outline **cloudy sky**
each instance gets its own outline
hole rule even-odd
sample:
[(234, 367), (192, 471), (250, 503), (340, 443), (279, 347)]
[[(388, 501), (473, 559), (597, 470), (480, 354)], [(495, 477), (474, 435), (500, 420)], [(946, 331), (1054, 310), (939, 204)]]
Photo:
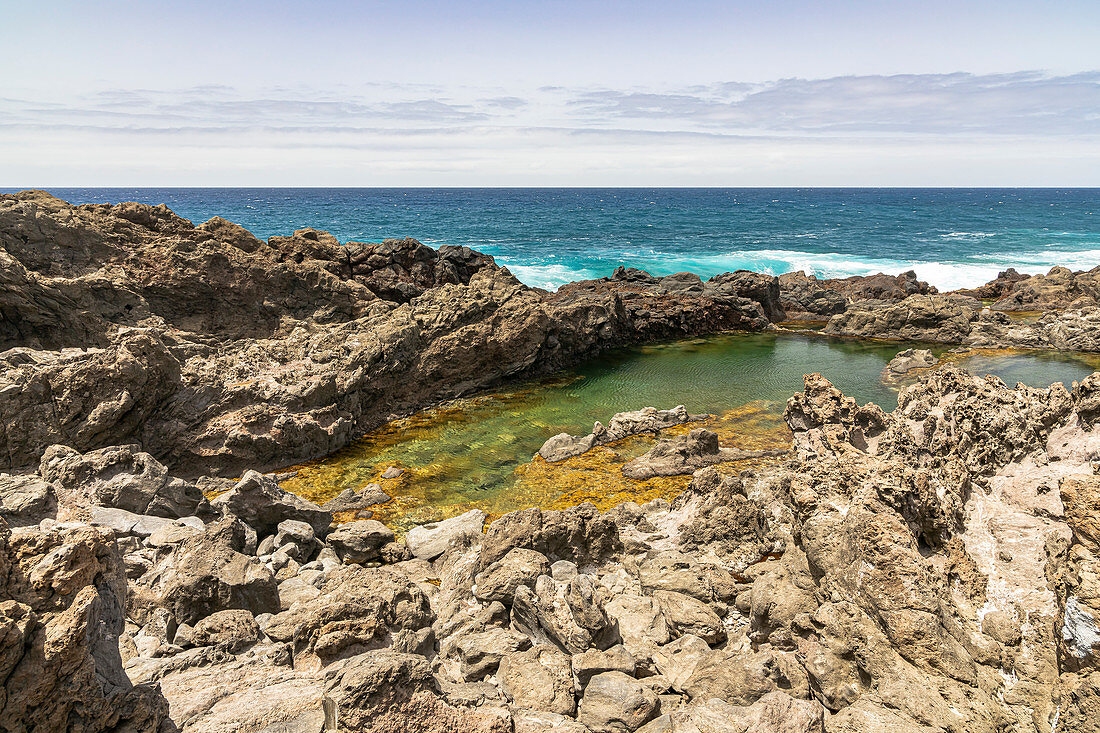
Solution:
[(940, 2), (706, 2), (452, 1), (352, 2), (30, 2), (0, 1), (0, 186), (312, 185), (413, 186), (496, 185), (1100, 185), (1100, 2)]

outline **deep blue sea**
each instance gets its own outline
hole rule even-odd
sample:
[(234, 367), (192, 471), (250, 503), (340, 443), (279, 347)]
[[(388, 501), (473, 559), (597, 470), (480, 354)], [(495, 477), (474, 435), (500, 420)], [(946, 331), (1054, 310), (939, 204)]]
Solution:
[(1084, 270), (1100, 264), (1100, 189), (681, 189), (484, 189), (306, 189), (58, 188), (50, 192), (73, 203), (135, 201), (166, 205), (197, 224), (217, 214), (241, 224), (263, 238), (309, 226), (329, 230), (342, 241), (411, 236), (431, 245), (461, 244), (492, 254), (526, 284), (550, 288), (571, 280), (608, 275), (618, 264), (639, 267), (660, 275), (687, 270), (707, 276), (741, 267), (775, 274), (800, 269), (826, 277), (915, 269), (920, 277), (943, 289), (983, 284), (1008, 266), (1029, 273), (1044, 272), (1056, 264)]

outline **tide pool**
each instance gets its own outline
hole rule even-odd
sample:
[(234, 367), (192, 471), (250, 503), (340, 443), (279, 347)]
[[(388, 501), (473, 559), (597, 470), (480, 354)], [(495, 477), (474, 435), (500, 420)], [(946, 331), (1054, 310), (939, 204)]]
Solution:
[[(376, 516), (400, 531), (414, 524), (447, 518), (476, 507), (494, 516), (527, 506), (560, 507), (589, 500), (605, 508), (624, 500), (674, 496), (685, 487), (690, 477), (657, 478), (644, 482), (627, 481), (618, 472), (622, 462), (649, 449), (654, 438), (642, 435), (557, 465), (531, 459), (546, 439), (558, 433), (586, 434), (597, 419), (605, 423), (614, 413), (649, 406), (666, 408), (683, 403), (690, 412), (714, 415), (704, 426), (718, 431), (724, 444), (750, 449), (784, 447), (790, 439), (781, 415), (787, 399), (801, 390), (804, 373), (819, 372), (860, 403), (875, 402), (887, 410), (895, 408), (897, 392), (879, 381), (884, 365), (905, 345), (788, 334), (731, 334), (615, 352), (585, 366), (544, 381), (453, 402), (389, 424), (326, 459), (298, 467), (299, 474), (283, 486), (320, 502), (347, 488), (359, 489), (369, 482), (378, 482), (395, 499), (374, 509)], [(1078, 380), (1095, 370), (1090, 357), (1046, 352), (978, 351), (949, 359), (976, 372), (1034, 386)], [(379, 479), (388, 466), (400, 466), (405, 472), (397, 479)], [(698, 425), (690, 424), (668, 432), (676, 435)], [(945, 347), (933, 347), (935, 353), (945, 353)]]

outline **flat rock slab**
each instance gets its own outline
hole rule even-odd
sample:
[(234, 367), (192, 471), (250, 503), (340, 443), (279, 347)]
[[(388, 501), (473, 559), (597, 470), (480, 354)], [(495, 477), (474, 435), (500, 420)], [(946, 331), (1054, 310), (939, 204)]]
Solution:
[(465, 539), (481, 535), (486, 516), (485, 511), (474, 509), (461, 515), (439, 522), (412, 527), (406, 535), (406, 543), (409, 549), (416, 558), (430, 561), (440, 556), (452, 545)]

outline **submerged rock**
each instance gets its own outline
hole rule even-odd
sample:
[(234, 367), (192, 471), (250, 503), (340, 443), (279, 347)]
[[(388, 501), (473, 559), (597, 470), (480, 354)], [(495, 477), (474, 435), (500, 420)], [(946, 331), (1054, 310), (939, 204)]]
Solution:
[(592, 433), (582, 437), (578, 437), (563, 433), (548, 439), (539, 451), (539, 455), (548, 462), (559, 462), (582, 454), (596, 446), (611, 443), (633, 435), (647, 433), (656, 434), (662, 429), (692, 421), (700, 421), (706, 419), (708, 415), (690, 415), (684, 406), (680, 405), (669, 410), (660, 410), (650, 407), (635, 411), (616, 413), (606, 427), (596, 421)]
[(657, 476), (687, 475), (697, 470), (716, 463), (784, 455), (786, 450), (747, 451), (734, 448), (719, 447), (717, 433), (700, 428), (691, 431), (688, 435), (660, 441), (648, 452), (626, 463), (622, 468), (623, 475), (633, 480), (643, 480)]

